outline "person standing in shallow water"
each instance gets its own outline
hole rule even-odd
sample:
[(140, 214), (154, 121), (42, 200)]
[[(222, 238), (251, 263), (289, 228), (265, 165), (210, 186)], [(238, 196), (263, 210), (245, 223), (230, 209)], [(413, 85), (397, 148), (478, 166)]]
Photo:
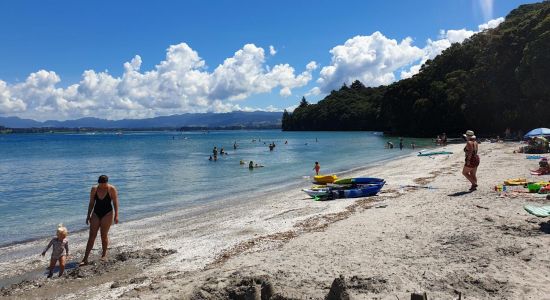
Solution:
[(319, 176), (320, 167), (319, 163), (316, 161), (313, 169), (315, 170), (317, 176), (318, 174)]
[(403, 138), (400, 137), (399, 140), (399, 147), (401, 151), (403, 148)]
[(102, 247), (102, 252), (101, 259), (104, 260), (107, 258), (107, 253), (109, 241), (108, 238), (108, 233), (112, 223), (118, 224), (119, 215), (118, 214), (119, 206), (117, 189), (108, 183), (108, 178), (105, 174), (98, 177), (98, 185), (92, 187), (90, 193), (90, 197), (87, 216), (86, 219), (86, 224), (90, 226), (89, 235), (84, 257), (80, 265), (87, 265), (89, 256), (95, 242), (98, 231), (100, 231)]
[(213, 156), (214, 160), (217, 160), (218, 152), (218, 150), (216, 146), (213, 148)]
[(480, 159), (478, 155), (478, 144), (475, 136), (473, 130), (467, 130), (465, 134), (463, 135), (466, 140), (466, 145), (464, 149), (465, 155), (465, 163), (462, 174), (469, 180), (471, 184), (470, 191), (474, 191), (478, 188), (477, 179), (477, 169), (480, 163)]

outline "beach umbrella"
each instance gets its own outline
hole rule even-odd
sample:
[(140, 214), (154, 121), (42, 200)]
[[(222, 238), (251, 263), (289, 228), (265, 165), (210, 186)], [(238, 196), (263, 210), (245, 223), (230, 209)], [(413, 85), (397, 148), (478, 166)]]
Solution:
[(537, 128), (530, 131), (526, 134), (524, 135), (524, 139), (527, 139), (532, 137), (541, 136), (549, 136), (550, 138), (550, 129), (548, 128)]

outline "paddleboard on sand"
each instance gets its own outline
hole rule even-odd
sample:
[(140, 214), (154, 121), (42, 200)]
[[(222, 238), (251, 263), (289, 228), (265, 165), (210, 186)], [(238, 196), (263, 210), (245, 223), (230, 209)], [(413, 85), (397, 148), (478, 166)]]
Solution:
[(550, 216), (550, 206), (543, 206), (539, 207), (530, 205), (525, 205), (524, 208), (527, 212), (538, 217), (546, 217)]
[(418, 156), (426, 156), (443, 155), (448, 155), (453, 154), (453, 152), (447, 151), (438, 151), (434, 152), (420, 152), (419, 151)]

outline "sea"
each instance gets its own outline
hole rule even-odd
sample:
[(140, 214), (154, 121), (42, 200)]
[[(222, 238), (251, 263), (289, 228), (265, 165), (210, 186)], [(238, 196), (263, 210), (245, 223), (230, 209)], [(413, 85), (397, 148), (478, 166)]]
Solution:
[[(232, 131), (204, 131), (182, 132), (171, 131), (139, 132), (114, 132), (11, 134), (0, 135), (0, 247), (53, 235), (57, 224), (62, 223), (72, 231), (84, 229), (91, 187), (96, 184), (98, 176), (104, 174), (109, 175), (109, 182), (118, 188), (120, 207), (120, 222), (153, 216), (177, 209), (191, 208), (207, 204), (215, 209), (217, 201), (248, 196), (257, 197), (296, 186), (299, 182), (307, 186), (312, 181), (314, 162), (319, 161), (322, 174), (340, 173), (409, 154), (431, 145), (431, 140), (405, 138), (403, 151), (398, 148), (398, 138), (385, 136), (379, 132), (285, 132), (278, 130), (236, 130)], [(228, 155), (219, 155), (217, 161), (208, 160), (215, 146), (226, 151)], [(251, 161), (263, 167), (250, 170), (247, 165)], [(395, 145), (394, 149), (384, 149), (389, 140)], [(414, 142), (418, 148), (414, 151), (409, 145)], [(267, 146), (271, 143), (276, 144), (272, 151)], [(232, 149), (235, 142), (238, 149)]]

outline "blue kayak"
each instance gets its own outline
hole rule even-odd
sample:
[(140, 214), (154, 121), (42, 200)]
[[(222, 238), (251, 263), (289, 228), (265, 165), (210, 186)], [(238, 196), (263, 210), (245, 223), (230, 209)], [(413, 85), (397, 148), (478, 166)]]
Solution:
[(343, 198), (353, 198), (373, 196), (379, 193), (384, 185), (384, 181), (380, 183), (373, 184), (367, 185), (362, 185), (355, 188), (336, 189), (330, 188), (326, 191), (326, 194), (313, 196), (316, 200), (327, 200)]
[(377, 194), (382, 188), (384, 184), (378, 184), (374, 185), (366, 186), (359, 188), (351, 189), (334, 191), (333, 193), (337, 193), (338, 198), (351, 198), (364, 197), (373, 196)]

